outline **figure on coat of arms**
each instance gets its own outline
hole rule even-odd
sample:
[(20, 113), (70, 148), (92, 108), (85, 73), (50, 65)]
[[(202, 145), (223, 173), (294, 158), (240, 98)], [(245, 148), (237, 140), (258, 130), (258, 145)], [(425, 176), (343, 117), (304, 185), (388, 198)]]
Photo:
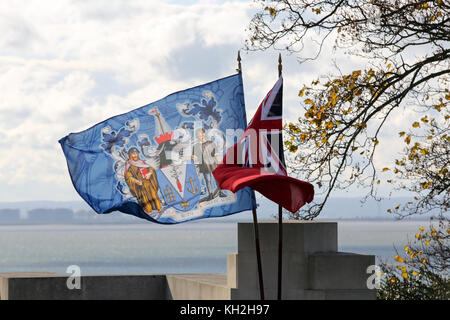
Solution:
[(193, 156), (194, 162), (198, 165), (199, 173), (203, 174), (208, 193), (208, 196), (201, 198), (199, 202), (209, 201), (218, 196), (223, 197), (227, 196), (223, 190), (220, 190), (218, 186), (213, 191), (213, 181), (214, 179), (212, 173), (218, 165), (221, 159), (221, 155), (217, 153), (217, 147), (213, 141), (206, 139), (205, 129), (201, 128), (196, 130), (195, 135), (196, 133), (197, 143), (194, 144), (193, 151)]
[(138, 148), (133, 147), (128, 150), (128, 155), (129, 159), (126, 163), (125, 172), (125, 180), (133, 196), (136, 197), (139, 204), (146, 213), (149, 213), (155, 210), (160, 213), (162, 205), (157, 193), (159, 188), (156, 176), (156, 171), (144, 160), (140, 159)]

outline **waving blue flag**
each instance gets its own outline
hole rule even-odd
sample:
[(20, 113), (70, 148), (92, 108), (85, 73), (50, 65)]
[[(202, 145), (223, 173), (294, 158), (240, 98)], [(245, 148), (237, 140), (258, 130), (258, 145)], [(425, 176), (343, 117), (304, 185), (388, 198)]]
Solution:
[(254, 208), (256, 204), (253, 190), (246, 188), (235, 193), (219, 189), (212, 173), (221, 160), (226, 150), (226, 139), (230, 131), (239, 130), (236, 137), (246, 128), (246, 117), (241, 73), (199, 86), (172, 94), (162, 99), (121, 115), (110, 118), (82, 132), (70, 134), (59, 141), (65, 155), (72, 183), (79, 194), (97, 213), (108, 213), (114, 211), (119, 211), (155, 222), (168, 224), (203, 218), (223, 216)]

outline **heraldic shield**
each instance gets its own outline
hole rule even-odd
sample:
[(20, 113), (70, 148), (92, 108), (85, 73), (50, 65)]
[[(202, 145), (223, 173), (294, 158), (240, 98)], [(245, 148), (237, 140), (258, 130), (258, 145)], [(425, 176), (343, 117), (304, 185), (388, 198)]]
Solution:
[[(169, 166), (155, 171), (163, 199), (166, 205), (180, 211), (188, 211), (193, 209), (198, 204), (201, 194), (200, 182), (194, 165), (192, 161), (177, 167), (173, 166)], [(178, 177), (177, 173), (181, 173)]]

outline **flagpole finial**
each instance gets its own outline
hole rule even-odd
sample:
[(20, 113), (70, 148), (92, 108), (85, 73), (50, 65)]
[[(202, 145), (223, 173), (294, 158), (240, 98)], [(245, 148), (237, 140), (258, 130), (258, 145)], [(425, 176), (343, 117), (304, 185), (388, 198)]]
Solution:
[(282, 60), (281, 53), (279, 54), (278, 63), (278, 76), (281, 77), (282, 73)]
[(241, 61), (240, 50), (238, 50), (238, 54), (237, 58), (238, 64), (238, 69), (235, 70), (240, 73), (242, 72), (241, 64)]

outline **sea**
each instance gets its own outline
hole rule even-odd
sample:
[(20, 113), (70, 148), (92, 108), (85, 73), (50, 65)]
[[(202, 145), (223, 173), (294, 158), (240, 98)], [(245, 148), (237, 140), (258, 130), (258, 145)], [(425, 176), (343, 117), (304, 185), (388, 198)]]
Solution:
[[(150, 223), (122, 224), (92, 224), (0, 225), (0, 272), (53, 272), (64, 275), (70, 266), (75, 265), (79, 267), (82, 275), (208, 273), (226, 273), (226, 259), (227, 253), (237, 252), (237, 221), (222, 220), (216, 218), (171, 225), (161, 225)], [(393, 261), (396, 251), (402, 252), (408, 240), (412, 240), (420, 227), (428, 227), (429, 221), (414, 221), (340, 220), (338, 224), (338, 251), (375, 255), (377, 263)]]

